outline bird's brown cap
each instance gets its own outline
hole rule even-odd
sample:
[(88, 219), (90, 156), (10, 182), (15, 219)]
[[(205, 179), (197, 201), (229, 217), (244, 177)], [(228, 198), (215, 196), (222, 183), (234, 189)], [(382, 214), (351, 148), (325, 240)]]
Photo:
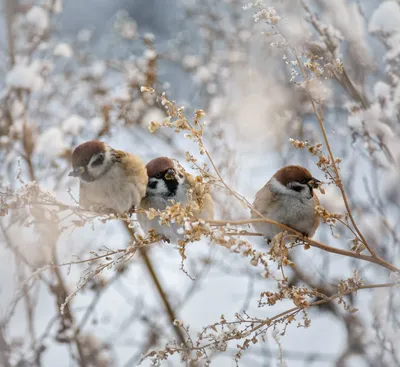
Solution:
[(305, 181), (305, 184), (311, 180), (315, 180), (309, 171), (305, 168), (301, 166), (294, 165), (290, 165), (284, 167), (280, 169), (275, 173), (273, 177), (284, 186), (287, 186), (288, 183), (295, 181)]
[(106, 148), (106, 143), (96, 140), (92, 140), (81, 144), (76, 147), (73, 152), (72, 157), (72, 165), (74, 168), (81, 167), (85, 167), (89, 162), (92, 156), (96, 154), (105, 152)]
[(154, 177), (157, 173), (164, 172), (171, 168), (174, 169), (174, 164), (172, 160), (167, 157), (158, 157), (148, 162), (146, 166), (147, 172), (149, 178)]

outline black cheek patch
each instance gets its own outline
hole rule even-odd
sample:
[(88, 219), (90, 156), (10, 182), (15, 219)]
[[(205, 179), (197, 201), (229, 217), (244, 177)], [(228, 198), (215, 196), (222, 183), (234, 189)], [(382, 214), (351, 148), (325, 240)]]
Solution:
[(164, 181), (168, 189), (168, 196), (174, 196), (176, 194), (177, 190), (179, 184), (177, 180), (175, 179), (169, 180), (165, 180), (164, 178)]
[(103, 155), (99, 156), (94, 162), (92, 162), (91, 166), (97, 166), (101, 165), (104, 161), (104, 156)]
[(151, 189), (156, 189), (157, 187), (158, 182), (156, 181), (150, 181), (152, 182), (148, 182), (148, 187)]
[(291, 189), (297, 192), (301, 192), (302, 191), (304, 187), (303, 186), (299, 186), (293, 185)]

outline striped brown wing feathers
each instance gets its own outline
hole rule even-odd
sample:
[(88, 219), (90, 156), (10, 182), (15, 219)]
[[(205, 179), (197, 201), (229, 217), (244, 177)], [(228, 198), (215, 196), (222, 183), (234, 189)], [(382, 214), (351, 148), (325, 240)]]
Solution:
[(136, 156), (126, 152), (119, 150), (114, 150), (114, 155), (116, 160), (122, 163), (124, 169), (129, 182), (135, 184), (138, 188), (141, 196), (144, 197), (146, 193), (146, 188), (148, 180), (147, 171), (143, 162), (140, 158)]
[[(254, 208), (262, 214), (268, 214), (268, 212), (273, 211), (280, 205), (278, 195), (273, 193), (269, 188), (269, 183), (266, 183), (257, 193), (253, 204)], [(258, 218), (260, 217), (253, 209), (251, 212), (253, 218)], [(267, 213), (266, 208), (269, 208)]]
[[(313, 231), (309, 231), (311, 232), (307, 235), (310, 237), (312, 237), (315, 233), (320, 223), (320, 219), (319, 215), (315, 212), (314, 213), (314, 222)], [(314, 208), (319, 205), (320, 205), (320, 202), (316, 193), (313, 191), (314, 204)]]

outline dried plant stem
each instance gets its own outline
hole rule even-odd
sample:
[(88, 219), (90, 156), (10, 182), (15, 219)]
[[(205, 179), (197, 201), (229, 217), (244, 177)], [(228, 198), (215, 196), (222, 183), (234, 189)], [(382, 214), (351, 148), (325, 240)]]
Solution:
[(376, 252), (372, 249), (359, 229), (354, 219), (347, 197), (336, 163), (332, 151), (330, 144), (328, 140), (322, 116), (318, 112), (315, 103), (311, 97), (310, 98), (311, 102), (322, 132), (324, 139), (336, 176), (335, 183), (339, 187), (348, 215), (353, 226), (358, 235), (365, 246), (373, 257), (377, 257)]
[(15, 7), (17, 6), (17, 2), (13, 0), (4, 0), (3, 4), (4, 6), (4, 14), (6, 22), (7, 33), (8, 51), (10, 59), (10, 63), (13, 67), (15, 63), (15, 45), (14, 38), (13, 29), (12, 25), (15, 11)]
[[(339, 188), (348, 214), (351, 222), (354, 228), (362, 242), (368, 250), (373, 257), (377, 257), (375, 251), (370, 247), (365, 238), (359, 229), (354, 219), (344, 188), (340, 175), (326, 132), (323, 119), (323, 112), (319, 113), (315, 102), (311, 95), (307, 93), (308, 96), (312, 105), (313, 110), (317, 118), (328, 152), (332, 165), (336, 175), (335, 182)], [(308, 76), (298, 56), (296, 51), (290, 44), (282, 32), (278, 31), (281, 35), (285, 41), (295, 57), (301, 71), (304, 81), (308, 83), (309, 79)], [(277, 30), (279, 29), (275, 27)]]
[[(326, 131), (323, 120), (323, 114), (319, 112), (314, 100), (309, 96), (313, 109), (318, 121), (328, 152), (336, 177), (335, 178), (335, 182), (337, 186), (340, 190), (346, 209), (347, 213), (354, 228), (362, 242), (368, 250), (373, 257), (377, 257), (376, 252), (372, 249), (359, 229), (354, 219), (347, 197), (340, 175), (338, 168), (336, 164), (335, 159), (327, 136)], [(296, 60), (300, 63), (299, 59)], [(306, 74), (303, 69), (304, 75)]]
[[(52, 256), (53, 264), (52, 269), (56, 279), (57, 279), (57, 286), (55, 287), (51, 285), (49, 287), (51, 292), (55, 295), (58, 306), (61, 306), (64, 301), (68, 299), (68, 295), (67, 288), (64, 281), (61, 271), (58, 265), (57, 254), (57, 241), (55, 241), (52, 250)], [(83, 367), (88, 365), (78, 334), (77, 336), (76, 332), (71, 340), (75, 343), (78, 352), (79, 358), (79, 365)], [(76, 327), (75, 318), (68, 303), (65, 301), (65, 309), (64, 314), (66, 318), (69, 322), (69, 327), (74, 331)], [(29, 149), (27, 150), (26, 137), (24, 134), (23, 141), (24, 148), (27, 154), (28, 159), (26, 158), (28, 163), (30, 180), (35, 182), (35, 174), (32, 163), (31, 164)], [(26, 129), (25, 122), (24, 123), (24, 129)]]
[(304, 236), (299, 232), (283, 224), (277, 222), (273, 220), (264, 217), (260, 218), (228, 221), (226, 220), (206, 220), (206, 222), (212, 226), (240, 225), (244, 225), (253, 223), (262, 222), (268, 223), (276, 225), (280, 227), (284, 230), (288, 231), (294, 234), (299, 238), (310, 245), (310, 246), (318, 248), (327, 252), (333, 253), (366, 261), (379, 265), (391, 271), (396, 272), (400, 272), (400, 269), (396, 267), (390, 263), (376, 256), (371, 256), (359, 254), (349, 251), (333, 247)]
[(5, 367), (11, 367), (11, 365), (9, 361), (10, 349), (9, 345), (8, 345), (4, 336), (4, 326), (2, 325), (0, 325), (0, 362), (2, 363), (1, 365)]
[(97, 289), (95, 295), (80, 321), (78, 327), (77, 326), (75, 335), (78, 335), (82, 333), (82, 330), (85, 326), (89, 320), (92, 314), (100, 299), (104, 294), (105, 289), (109, 288), (113, 282), (115, 282), (122, 274), (122, 272), (116, 272), (114, 276), (107, 282), (105, 286), (100, 289)]
[[(334, 163), (334, 168), (337, 175), (338, 185), (341, 191), (345, 204), (353, 225), (365, 245), (369, 250), (372, 256), (370, 256), (354, 253), (350, 251), (340, 249), (329, 246), (309, 238), (305, 238), (301, 233), (287, 226), (267, 218), (253, 207), (247, 200), (228, 186), (220, 174), (218, 169), (215, 164), (208, 151), (206, 150), (205, 152), (211, 163), (220, 181), (229, 192), (239, 200), (245, 202), (247, 206), (259, 215), (260, 219), (248, 219), (240, 221), (206, 221), (211, 225), (216, 225), (223, 226), (229, 224), (242, 225), (254, 222), (265, 222), (277, 225), (286, 230), (297, 235), (311, 246), (319, 248), (325, 251), (359, 259), (374, 263), (394, 272), (399, 272), (400, 269), (388, 262), (378, 257), (374, 251), (370, 248), (356, 225), (350, 209), (345, 191), (336, 165)], [(329, 153), (333, 162), (334, 160), (328, 139), (327, 139), (323, 121), (321, 126)], [(318, 119), (319, 115), (315, 108), (315, 112)], [(314, 109), (315, 107), (314, 102), (311, 100)]]
[[(323, 122), (316, 108), (314, 101), (311, 99), (314, 111), (320, 123), (320, 125), (333, 165), (337, 178), (337, 184), (341, 191), (345, 205), (354, 228), (360, 237), (364, 244), (371, 254), (370, 256), (354, 253), (350, 251), (335, 248), (305, 237), (299, 232), (287, 226), (267, 218), (253, 207), (244, 197), (237, 193), (228, 186), (220, 174), (219, 171), (209, 153), (206, 149), (205, 152), (219, 179), (227, 190), (240, 201), (245, 202), (247, 206), (259, 215), (260, 219), (248, 219), (241, 221), (206, 221), (211, 225), (218, 225), (237, 224), (235, 225), (248, 224), (254, 222), (265, 222), (274, 224), (296, 235), (312, 246), (319, 248), (325, 251), (359, 259), (374, 263), (394, 272), (400, 272), (400, 269), (388, 262), (378, 257), (374, 251), (369, 246), (361, 232), (358, 228), (351, 213), (351, 211), (338, 169), (335, 163), (334, 157), (328, 140)], [(298, 62), (300, 62), (296, 55)]]
[[(366, 285), (360, 286), (356, 288), (352, 288), (329, 297), (324, 298), (320, 300), (310, 303), (307, 307), (303, 306), (297, 306), (290, 309), (282, 312), (270, 318), (258, 321), (259, 324), (247, 330), (246, 334), (253, 333), (262, 328), (266, 326), (269, 327), (273, 322), (291, 314), (296, 314), (303, 309), (309, 308), (315, 306), (330, 302), (336, 299), (355, 292), (365, 289), (388, 288), (396, 285), (396, 283), (384, 283), (382, 284), (378, 284)], [(214, 346), (214, 341), (205, 345), (196, 347), (190, 348), (190, 350), (202, 350)], [(225, 341), (236, 339), (238, 338), (236, 334), (234, 336), (228, 337)], [(187, 349), (176, 349), (176, 351), (184, 351)], [(252, 320), (251, 323), (258, 322), (253, 320)]]
[[(370, 104), (368, 100), (363, 96), (361, 94), (354, 85), (343, 66), (342, 75), (343, 79), (341, 80), (336, 74), (335, 77), (336, 79), (343, 88), (350, 96), (352, 98), (361, 104), (362, 108), (366, 109), (370, 108)], [(331, 54), (332, 58), (335, 58), (335, 52), (336, 48), (333, 44), (329, 36), (321, 28), (316, 21), (315, 17), (312, 14), (310, 9), (304, 1), (302, 0), (301, 3), (304, 9), (309, 16), (308, 22), (310, 23), (319, 34), (324, 41), (327, 48)]]
[[(163, 303), (170, 321), (172, 326), (174, 322), (177, 319), (176, 314), (171, 304), (168, 299), (168, 297), (162, 286), (156, 273), (154, 267), (148, 254), (146, 248), (140, 247), (138, 250), (149, 273), (152, 280)], [(185, 338), (184, 335), (179, 327), (174, 327), (175, 334), (180, 344), (186, 346)], [(124, 222), (124, 225), (132, 240), (134, 240), (134, 232), (132, 228), (130, 228), (127, 222)]]
[(26, 314), (28, 325), (28, 331), (30, 335), (31, 340), (31, 344), (33, 347), (36, 343), (36, 333), (34, 319), (34, 302), (30, 293), (30, 289), (27, 283), (23, 281), (24, 277), (24, 272), (22, 264), (17, 259), (16, 264), (17, 270), (19, 274), (20, 282), (20, 286), (22, 290), (24, 296), (23, 296), (25, 307)]
[[(57, 296), (61, 296), (60, 300), (64, 301), (68, 297), (68, 293), (60, 270), (58, 267), (54, 267), (53, 270), (57, 280), (59, 289), (59, 294), (55, 294), (57, 298)], [(76, 348), (78, 352), (79, 358), (79, 365), (83, 367), (87, 366), (86, 356), (83, 351), (83, 348), (80, 342), (78, 335), (74, 335), (73, 340), (75, 342)], [(71, 311), (69, 304), (66, 304), (64, 314), (70, 323), (73, 330), (75, 327), (75, 319)], [(56, 264), (56, 260), (54, 256), (54, 261)]]

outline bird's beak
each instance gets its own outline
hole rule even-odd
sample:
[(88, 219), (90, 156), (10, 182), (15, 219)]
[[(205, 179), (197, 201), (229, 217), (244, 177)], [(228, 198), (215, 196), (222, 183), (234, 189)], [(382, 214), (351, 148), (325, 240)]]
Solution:
[(313, 178), (307, 183), (311, 188), (316, 189), (321, 185), (321, 181), (317, 180), (319, 179)]
[(166, 180), (171, 180), (175, 179), (175, 170), (171, 168), (169, 169), (168, 169), (164, 176)]
[(85, 168), (83, 167), (78, 167), (76, 168), (67, 175), (70, 176), (75, 177), (79, 177), (85, 172)]

